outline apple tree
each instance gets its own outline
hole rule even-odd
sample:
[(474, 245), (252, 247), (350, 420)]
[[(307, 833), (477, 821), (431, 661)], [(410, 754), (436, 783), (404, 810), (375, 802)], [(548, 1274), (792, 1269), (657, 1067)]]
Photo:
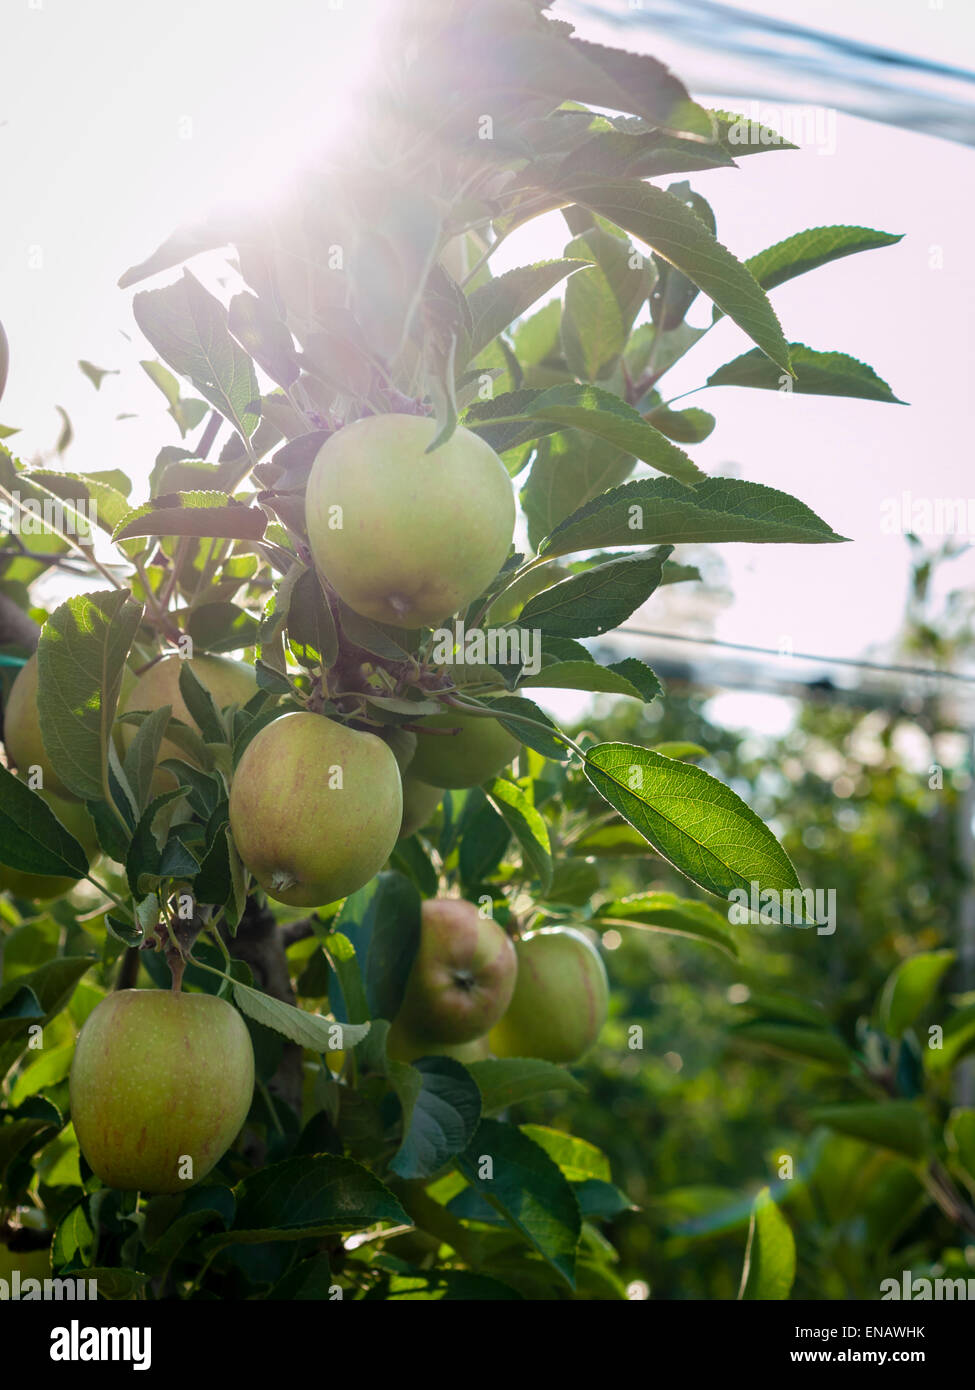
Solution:
[[(106, 1297), (624, 1298), (603, 1226), (629, 1207), (602, 1154), (582, 1136), (516, 1122), (520, 1102), (581, 1085), (570, 1069), (599, 1035), (611, 998), (598, 938), (607, 927), (725, 940), (728, 895), (742, 889), (780, 897), (801, 888), (788, 856), (746, 802), (675, 749), (572, 740), (535, 701), (546, 689), (606, 693), (643, 704), (663, 697), (655, 673), (639, 659), (597, 660), (586, 640), (607, 637), (662, 586), (696, 577), (676, 548), (685, 543), (831, 545), (844, 539), (799, 499), (763, 485), (705, 474), (692, 457), (715, 417), (669, 400), (662, 379), (724, 315), (742, 331), (743, 352), (700, 383), (894, 401), (890, 388), (862, 362), (786, 339), (767, 294), (792, 277), (898, 238), (859, 226), (816, 227), (739, 260), (722, 245), (698, 176), (785, 146), (772, 132), (698, 104), (660, 62), (581, 41), (538, 0), (404, 4), (370, 108), (286, 200), (257, 214), (221, 214), (173, 234), (121, 279), (181, 440), (161, 446), (144, 490), (119, 471), (30, 466), (0, 450), (0, 495), (9, 506), (0, 562), (0, 634), (7, 678), (0, 802), (5, 968), (0, 1001), (2, 1215), (12, 1248), (48, 1250), (53, 1271), (95, 1277)], [(687, 895), (610, 894), (613, 854), (647, 844), (688, 880)], [(567, 228), (561, 255), (497, 274), (495, 252), (527, 222), (556, 213)], [(58, 569), (67, 598), (40, 610), (34, 586)], [(27, 544), (22, 522), (38, 511), (49, 525)], [(686, 321), (699, 297), (711, 306), (705, 327)]]

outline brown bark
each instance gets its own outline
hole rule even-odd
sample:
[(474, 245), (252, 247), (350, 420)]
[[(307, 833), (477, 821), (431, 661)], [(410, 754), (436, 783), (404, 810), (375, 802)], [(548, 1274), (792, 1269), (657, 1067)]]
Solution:
[[(284, 941), (274, 915), (265, 907), (260, 907), (254, 898), (249, 898), (236, 935), (232, 936), (223, 927), (222, 932), (231, 955), (243, 961), (250, 967), (257, 985), (268, 994), (292, 1005), (296, 1005), (296, 997), (292, 988)], [(302, 1051), (296, 1044), (286, 1043), (278, 1069), (268, 1086), (270, 1092), (284, 1101), (300, 1116), (302, 1105)]]

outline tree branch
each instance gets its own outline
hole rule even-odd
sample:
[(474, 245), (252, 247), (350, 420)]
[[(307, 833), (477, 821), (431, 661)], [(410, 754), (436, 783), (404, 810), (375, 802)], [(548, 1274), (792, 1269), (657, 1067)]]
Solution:
[[(236, 936), (231, 936), (225, 925), (221, 925), (221, 933), (232, 956), (245, 962), (250, 968), (258, 986), (270, 995), (292, 1005), (297, 1003), (292, 987), (283, 937), (273, 913), (249, 897)], [(302, 1051), (296, 1044), (286, 1043), (278, 1070), (267, 1086), (271, 1093), (285, 1102), (300, 1118), (302, 1106)]]

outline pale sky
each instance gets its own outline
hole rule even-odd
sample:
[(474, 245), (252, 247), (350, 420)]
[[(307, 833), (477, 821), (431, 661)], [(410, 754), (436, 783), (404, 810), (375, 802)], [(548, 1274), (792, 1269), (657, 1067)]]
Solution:
[[(133, 325), (129, 293), (114, 287), (122, 270), (143, 258), (171, 229), (240, 194), (267, 199), (323, 137), (341, 139), (341, 121), (354, 117), (343, 87), (362, 70), (381, 10), (379, 0), (349, 0), (333, 8), (322, 0), (210, 0), (203, 5), (182, 0), (149, 10), (122, 0), (0, 0), (3, 28), (0, 146), (5, 211), (0, 239), (0, 314), (11, 342), (11, 374), (0, 422), (23, 427), (9, 445), (23, 456), (51, 445), (59, 432), (56, 403), (68, 410), (77, 434), (64, 463), (74, 471), (120, 467), (144, 480), (160, 445), (180, 442), (161, 397), (134, 363), (151, 353)], [(848, 546), (723, 546), (734, 602), (713, 617), (714, 634), (728, 639), (854, 656), (892, 636), (900, 620), (907, 570), (905, 541), (880, 531), (881, 503), (905, 489), (926, 498), (973, 497), (972, 470), (973, 285), (969, 221), (975, 150), (829, 112), (812, 144), (797, 153), (767, 153), (692, 180), (717, 213), (719, 239), (742, 258), (802, 228), (828, 223), (860, 224), (906, 234), (900, 245), (841, 261), (781, 287), (771, 295), (787, 336), (820, 349), (843, 350), (869, 363), (911, 407), (727, 389), (705, 391), (687, 401), (717, 414), (718, 428), (692, 455), (710, 473), (728, 472), (793, 492), (855, 543)], [(923, 52), (922, 0), (809, 2), (790, 14), (791, 19)], [(751, 345), (727, 319), (666, 379), (670, 392), (683, 391)], [(559, 253), (567, 234), (555, 216), (525, 231), (498, 257), (498, 268)], [(95, 392), (76, 366), (79, 357), (126, 371)], [(773, 126), (796, 115), (763, 105), (756, 114)], [(953, 567), (952, 583), (975, 579), (968, 557)], [(947, 23), (958, 21), (958, 0), (944, 0)], [(650, 626), (664, 626), (651, 604), (642, 619)], [(694, 93), (709, 104), (722, 105), (721, 93)], [(139, 419), (116, 421), (121, 411), (138, 411)], [(690, 320), (709, 316), (700, 300)]]

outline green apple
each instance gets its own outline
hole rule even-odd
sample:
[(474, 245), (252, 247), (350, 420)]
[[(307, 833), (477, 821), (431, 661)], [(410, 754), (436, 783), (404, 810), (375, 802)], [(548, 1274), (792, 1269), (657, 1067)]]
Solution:
[[(417, 748), (409, 770), (412, 777), (437, 787), (459, 789), (475, 786), (496, 775), (514, 759), (521, 747), (520, 742), (493, 717), (477, 715), (462, 715), (452, 712), (428, 717), (418, 722)], [(458, 731), (447, 734), (423, 732), (426, 728)]]
[(386, 413), (356, 421), (330, 437), (319, 452), (310, 475), (306, 497), (307, 533), (316, 564), (342, 599), (357, 612), (374, 621), (402, 628), (436, 626), (481, 595), (507, 558), (513, 537), (515, 507), (511, 481), (500, 459), (487, 443), (461, 426), (433, 452), (426, 452), (438, 430), (432, 418)]
[(423, 902), (419, 947), (409, 975), (402, 1004), (393, 1025), (397, 1038), (408, 1047), (415, 1043), (428, 1052), (430, 1044), (464, 1044), (482, 1038), (507, 1009), (514, 991), (517, 962), (512, 940), (490, 916), (482, 915), (474, 904), (463, 900), (443, 898)]
[[(162, 658), (139, 677), (120, 706), (123, 712), (152, 711), (168, 704), (172, 710), (172, 716), (195, 730), (196, 725), (179, 689), (179, 678), (184, 660), (188, 660), (194, 673), (209, 691), (218, 709), (234, 704), (242, 707), (258, 691), (254, 669), (241, 662), (218, 656), (202, 655), (191, 658), (182, 658), (174, 654)], [(172, 740), (164, 739), (160, 747), (158, 762), (172, 758), (191, 762), (189, 755)], [(153, 780), (153, 794), (158, 795), (177, 786), (176, 779), (166, 770), (157, 770)], [(137, 726), (125, 723), (121, 727), (124, 747), (128, 748), (135, 737)]]
[(517, 943), (518, 974), (514, 994), (507, 1012), (490, 1034), (490, 1046), (498, 1057), (533, 1057), (560, 1063), (577, 1061), (596, 1040), (606, 1019), (608, 1007), (608, 981), (601, 957), (585, 935), (571, 928), (545, 928), (525, 934)]
[(399, 839), (411, 836), (428, 823), (444, 795), (444, 788), (432, 786), (407, 773), (402, 779), (403, 797), (403, 815), (399, 835)]
[(491, 1052), (487, 1036), (477, 1038), (470, 1042), (458, 1044), (448, 1044), (433, 1042), (424, 1042), (413, 1038), (403, 1026), (397, 1022), (392, 1025), (387, 1038), (387, 1055), (394, 1060), (410, 1062), (424, 1056), (447, 1056), (463, 1063), (468, 1063), (489, 1059)]
[(41, 786), (63, 798), (75, 801), (79, 800), (60, 780), (42, 742), (38, 710), (38, 657), (34, 652), (20, 670), (14, 682), (4, 708), (4, 742), (9, 759), (20, 775), (26, 779), (32, 766), (41, 770)]
[(334, 902), (363, 886), (381, 869), (396, 843), (402, 818), (402, 786), (396, 760), (386, 741), (368, 732), (359, 732), (319, 714), (299, 712), (285, 714), (262, 729), (248, 744), (233, 776), (228, 813), (236, 847), (245, 865), (272, 899), (292, 906), (315, 907)]
[[(62, 896), (71, 890), (79, 880), (68, 876), (43, 875), (31, 873), (0, 864), (0, 890), (6, 890), (18, 897), (36, 901), (44, 901)], [(61, 823), (81, 845), (90, 863), (98, 856), (99, 848), (94, 825), (85, 807), (81, 803), (67, 801), (43, 789), (40, 794)]]
[(155, 990), (125, 990), (108, 994), (88, 1017), (78, 1037), (69, 1084), (71, 1116), (82, 1153), (98, 1177), (109, 1187), (168, 1194), (186, 1189), (207, 1175), (235, 1140), (249, 1112), (254, 1086), (254, 1058), (250, 1035), (239, 1013), (226, 1001), (213, 995)]

